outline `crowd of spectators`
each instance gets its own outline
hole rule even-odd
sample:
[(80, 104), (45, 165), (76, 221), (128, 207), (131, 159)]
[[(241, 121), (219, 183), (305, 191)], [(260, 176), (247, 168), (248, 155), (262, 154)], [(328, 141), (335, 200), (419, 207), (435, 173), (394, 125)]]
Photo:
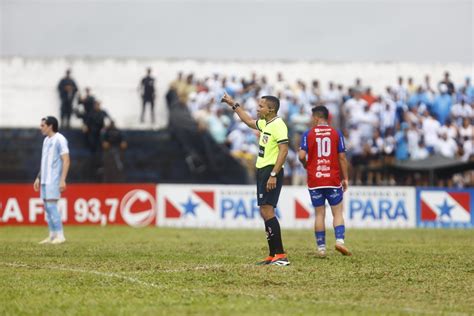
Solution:
[[(408, 176), (398, 177), (391, 167), (398, 162), (426, 159), (431, 156), (440, 156), (466, 162), (473, 159), (474, 117), (474, 88), (468, 76), (462, 83), (453, 83), (448, 72), (433, 84), (428, 74), (418, 83), (412, 78), (397, 77), (394, 84), (375, 94), (370, 86), (357, 77), (351, 87), (334, 82), (328, 82), (327, 87), (322, 87), (319, 80), (288, 82), (282, 73), (271, 79), (253, 72), (248, 78), (215, 73), (207, 77), (197, 78), (192, 74), (184, 74), (180, 72), (170, 84), (181, 104), (185, 104), (196, 121), (200, 130), (209, 132), (216, 142), (227, 147), (232, 155), (246, 166), (250, 178), (254, 177), (258, 138), (257, 131), (249, 129), (220, 100), (225, 91), (238, 102), (255, 118), (258, 98), (264, 95), (276, 95), (280, 100), (279, 114), (285, 121), (289, 129), (290, 149), (285, 168), (285, 180), (287, 184), (304, 185), (306, 181), (306, 172), (298, 161), (297, 156), (301, 135), (311, 127), (311, 108), (317, 105), (324, 105), (329, 109), (331, 124), (345, 135), (348, 158), (351, 162), (350, 177), (352, 184), (383, 185), (405, 184), (410, 185), (428, 185), (427, 178), (415, 173)], [(103, 170), (104, 166), (113, 166), (110, 172), (102, 172), (102, 177), (114, 182), (113, 175), (120, 175), (123, 168), (121, 157), (127, 146), (125, 139), (107, 112), (102, 109), (101, 103), (87, 86), (83, 95), (68, 69), (57, 87), (60, 100), (61, 124), (63, 128), (70, 128), (70, 120), (72, 113), (81, 119), (85, 143), (91, 154), (91, 170)], [(139, 83), (139, 92), (143, 102), (140, 121), (144, 122), (146, 105), (150, 104), (150, 119), (154, 122), (154, 108), (156, 95), (155, 82), (151, 68), (147, 68), (146, 75)], [(460, 186), (474, 185), (474, 177), (472, 171), (439, 179), (439, 185)]]
[[(290, 141), (290, 150), (285, 168), (285, 182), (297, 185), (305, 185), (306, 178), (305, 171), (297, 161), (297, 152), (302, 134), (311, 126), (311, 108), (317, 105), (324, 105), (329, 109), (331, 124), (342, 131), (346, 139), (347, 155), (351, 162), (350, 179), (353, 184), (393, 185), (397, 184), (418, 185), (427, 185), (427, 178), (416, 174), (401, 178), (389, 171), (393, 163), (410, 160), (420, 160), (435, 155), (467, 161), (473, 158), (474, 87), (467, 76), (463, 83), (455, 84), (451, 80), (448, 71), (440, 81), (433, 83), (427, 74), (421, 83), (409, 78), (400, 77), (382, 92), (374, 94), (370, 86), (357, 77), (352, 87), (329, 81), (327, 88), (321, 87), (320, 80), (288, 82), (282, 73), (278, 73), (275, 79), (271, 81), (266, 77), (253, 72), (248, 79), (216, 73), (204, 78), (196, 78), (191, 74), (180, 73), (170, 86), (177, 94), (182, 104), (186, 104), (201, 130), (208, 130), (216, 142), (228, 147), (232, 155), (246, 165), (250, 176), (254, 176), (254, 162), (257, 152), (257, 132), (249, 129), (237, 119), (229, 108), (219, 102), (225, 91), (239, 102), (252, 116), (256, 118), (257, 99), (264, 95), (275, 95), (280, 98), (281, 106), (278, 114), (288, 123)], [(473, 185), (472, 171), (444, 179), (439, 179), (439, 185), (464, 186)]]

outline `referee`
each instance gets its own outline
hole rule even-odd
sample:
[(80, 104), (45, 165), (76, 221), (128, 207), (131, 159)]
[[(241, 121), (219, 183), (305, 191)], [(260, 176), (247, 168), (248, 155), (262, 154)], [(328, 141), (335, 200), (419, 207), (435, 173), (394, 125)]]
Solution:
[(262, 261), (257, 263), (259, 265), (271, 265), (286, 266), (290, 264), (283, 248), (280, 226), (274, 210), (277, 205), (282, 185), (284, 175), (283, 166), (288, 153), (288, 134), (287, 127), (283, 120), (277, 116), (280, 103), (278, 98), (274, 96), (264, 96), (259, 99), (257, 111), (258, 120), (253, 120), (248, 113), (244, 110), (229, 95), (225, 94), (220, 102), (227, 103), (247, 126), (260, 132), (259, 147), (259, 151), (256, 163), (257, 172), (256, 176), (257, 180), (257, 199), (260, 209), (260, 213), (265, 222), (265, 227), (269, 249), (269, 256)]

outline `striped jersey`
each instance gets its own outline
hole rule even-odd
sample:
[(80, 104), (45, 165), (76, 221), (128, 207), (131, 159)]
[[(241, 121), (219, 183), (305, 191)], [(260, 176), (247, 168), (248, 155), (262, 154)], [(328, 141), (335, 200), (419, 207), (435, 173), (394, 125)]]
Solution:
[(41, 167), (41, 184), (48, 184), (59, 185), (63, 165), (62, 161), (61, 156), (69, 153), (68, 145), (66, 139), (63, 135), (59, 133), (55, 133), (52, 137), (45, 137), (42, 148)]

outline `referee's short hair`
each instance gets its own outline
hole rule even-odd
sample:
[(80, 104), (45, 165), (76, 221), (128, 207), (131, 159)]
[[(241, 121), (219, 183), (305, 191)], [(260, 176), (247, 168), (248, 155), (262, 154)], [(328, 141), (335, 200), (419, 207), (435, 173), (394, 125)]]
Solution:
[(268, 103), (269, 101), (269, 105), (275, 110), (275, 113), (277, 113), (279, 109), (280, 105), (280, 101), (277, 97), (273, 96), (272, 96), (266, 95), (268, 96), (263, 96), (260, 98), (267, 100)]
[(58, 121), (55, 117), (51, 116), (47, 116), (41, 119), (47, 124), (45, 125), (51, 126), (52, 124), (52, 129), (54, 132), (58, 132)]
[(321, 105), (313, 108), (312, 109), (313, 116), (314, 116), (328, 120), (329, 116), (329, 112), (327, 108), (325, 106)]

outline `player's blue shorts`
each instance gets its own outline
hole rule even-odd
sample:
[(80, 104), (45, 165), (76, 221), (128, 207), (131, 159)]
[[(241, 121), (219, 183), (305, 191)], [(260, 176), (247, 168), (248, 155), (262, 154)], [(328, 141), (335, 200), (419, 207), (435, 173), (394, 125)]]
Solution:
[(309, 189), (309, 191), (313, 207), (317, 207), (325, 205), (325, 201), (326, 199), (331, 206), (339, 204), (343, 199), (343, 192), (342, 187), (340, 188), (329, 188), (313, 189)]
[(40, 195), (41, 199), (46, 200), (55, 200), (60, 199), (60, 189), (58, 184), (41, 184), (40, 193)]

